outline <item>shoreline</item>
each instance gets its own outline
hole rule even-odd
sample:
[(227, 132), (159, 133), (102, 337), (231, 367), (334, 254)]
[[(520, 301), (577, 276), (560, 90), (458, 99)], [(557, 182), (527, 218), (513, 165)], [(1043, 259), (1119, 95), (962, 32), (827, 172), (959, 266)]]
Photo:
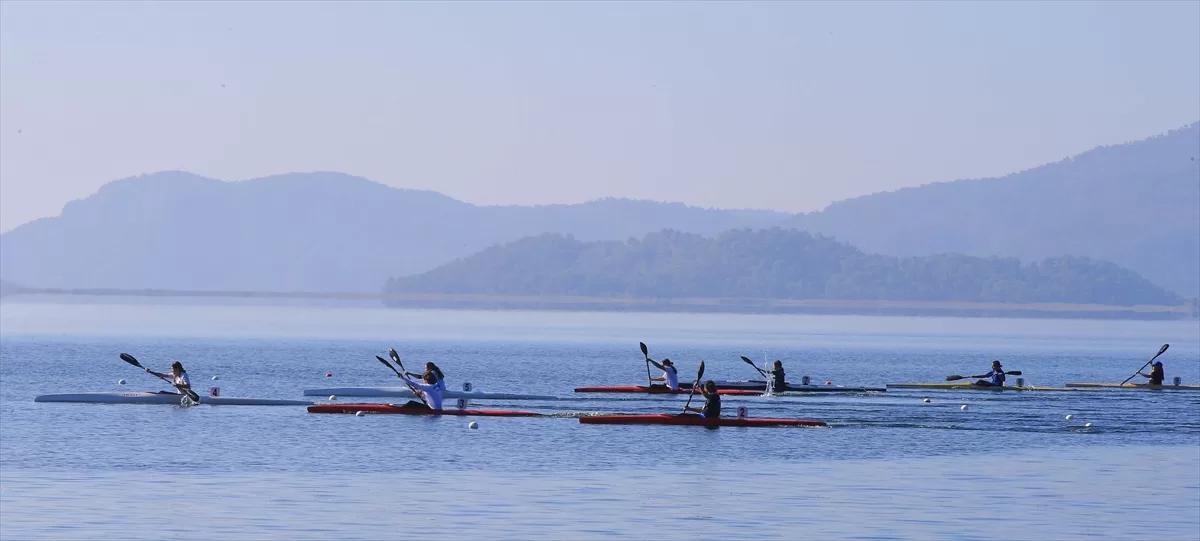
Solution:
[(567, 296), (541, 296), (340, 292), (208, 291), (187, 290), (94, 288), (88, 289), (31, 288), (3, 292), (0, 303), (111, 303), (115, 298), (137, 303), (168, 304), (199, 304), (336, 305), (376, 306), (400, 309), (432, 309), (455, 310), (627, 312), (763, 314), (850, 315), (931, 317), (1142, 320), (1200, 320), (1195, 301), (1180, 305), (1140, 305), (1124, 306), (1097, 304), (1051, 303), (1004, 303), (996, 302), (721, 298), (680, 298), (668, 299)]

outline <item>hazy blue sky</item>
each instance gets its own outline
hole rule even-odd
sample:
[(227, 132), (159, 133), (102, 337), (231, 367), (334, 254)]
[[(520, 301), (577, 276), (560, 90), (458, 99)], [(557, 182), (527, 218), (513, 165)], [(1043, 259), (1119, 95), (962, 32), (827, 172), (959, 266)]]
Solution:
[(0, 232), (49, 214), (117, 178), (172, 168), (232, 181), (290, 171), (332, 170), (361, 175), (393, 186), (429, 189), (480, 204), (574, 202), (607, 196), (671, 200), (706, 206), (811, 210), (848, 196), (942, 180), (1003, 174), (1051, 161), (1100, 145), (1144, 138), (1200, 119), (1200, 2), (922, 3), (383, 3), (179, 3), (42, 3), (0, 2)]

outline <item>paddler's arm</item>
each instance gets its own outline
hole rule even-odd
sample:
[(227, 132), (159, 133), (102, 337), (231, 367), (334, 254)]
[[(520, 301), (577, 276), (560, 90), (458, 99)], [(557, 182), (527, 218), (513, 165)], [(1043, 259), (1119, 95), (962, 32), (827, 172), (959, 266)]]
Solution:
[[(663, 365), (651, 359), (647, 359), (649, 363), (656, 367), (657, 369), (665, 371), (665, 369)], [(657, 378), (660, 380), (663, 378)]]

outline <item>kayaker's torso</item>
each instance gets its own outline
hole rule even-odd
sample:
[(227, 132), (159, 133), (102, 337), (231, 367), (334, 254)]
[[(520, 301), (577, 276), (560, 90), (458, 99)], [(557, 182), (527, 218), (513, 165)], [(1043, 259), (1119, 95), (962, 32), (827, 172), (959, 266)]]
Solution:
[(663, 377), (665, 380), (667, 386), (672, 390), (679, 390), (678, 374), (674, 366), (663, 366)]
[(711, 392), (703, 391), (706, 401), (702, 409), (702, 415), (706, 418), (720, 418), (721, 407), (720, 396), (718, 392)]
[(423, 394), (428, 405), (431, 409), (442, 410), (443, 396), (440, 384), (428, 384), (423, 382), (411, 380), (406, 375), (404, 379), (415, 388)]

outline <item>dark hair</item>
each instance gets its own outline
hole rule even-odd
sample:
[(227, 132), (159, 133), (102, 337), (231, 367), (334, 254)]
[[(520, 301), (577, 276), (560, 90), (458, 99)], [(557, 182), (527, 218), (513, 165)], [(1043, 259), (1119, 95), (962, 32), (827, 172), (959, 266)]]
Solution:
[(709, 380), (704, 383), (704, 387), (706, 391), (707, 390), (711, 392), (715, 392), (716, 390), (716, 385), (714, 381), (713, 380)]
[(172, 363), (171, 367), (174, 369), (174, 368), (178, 368), (180, 371), (184, 371), (184, 369), (180, 361), (176, 361)]
[(427, 372), (431, 370), (435, 373), (438, 380), (444, 380), (444, 374), (436, 364), (432, 362), (427, 362)]
[(782, 367), (782, 364), (780, 360), (775, 360), (774, 362), (774, 366)]
[(435, 374), (431, 372), (426, 372), (423, 376), (423, 380), (427, 383), (432, 385), (437, 383), (437, 378)]

